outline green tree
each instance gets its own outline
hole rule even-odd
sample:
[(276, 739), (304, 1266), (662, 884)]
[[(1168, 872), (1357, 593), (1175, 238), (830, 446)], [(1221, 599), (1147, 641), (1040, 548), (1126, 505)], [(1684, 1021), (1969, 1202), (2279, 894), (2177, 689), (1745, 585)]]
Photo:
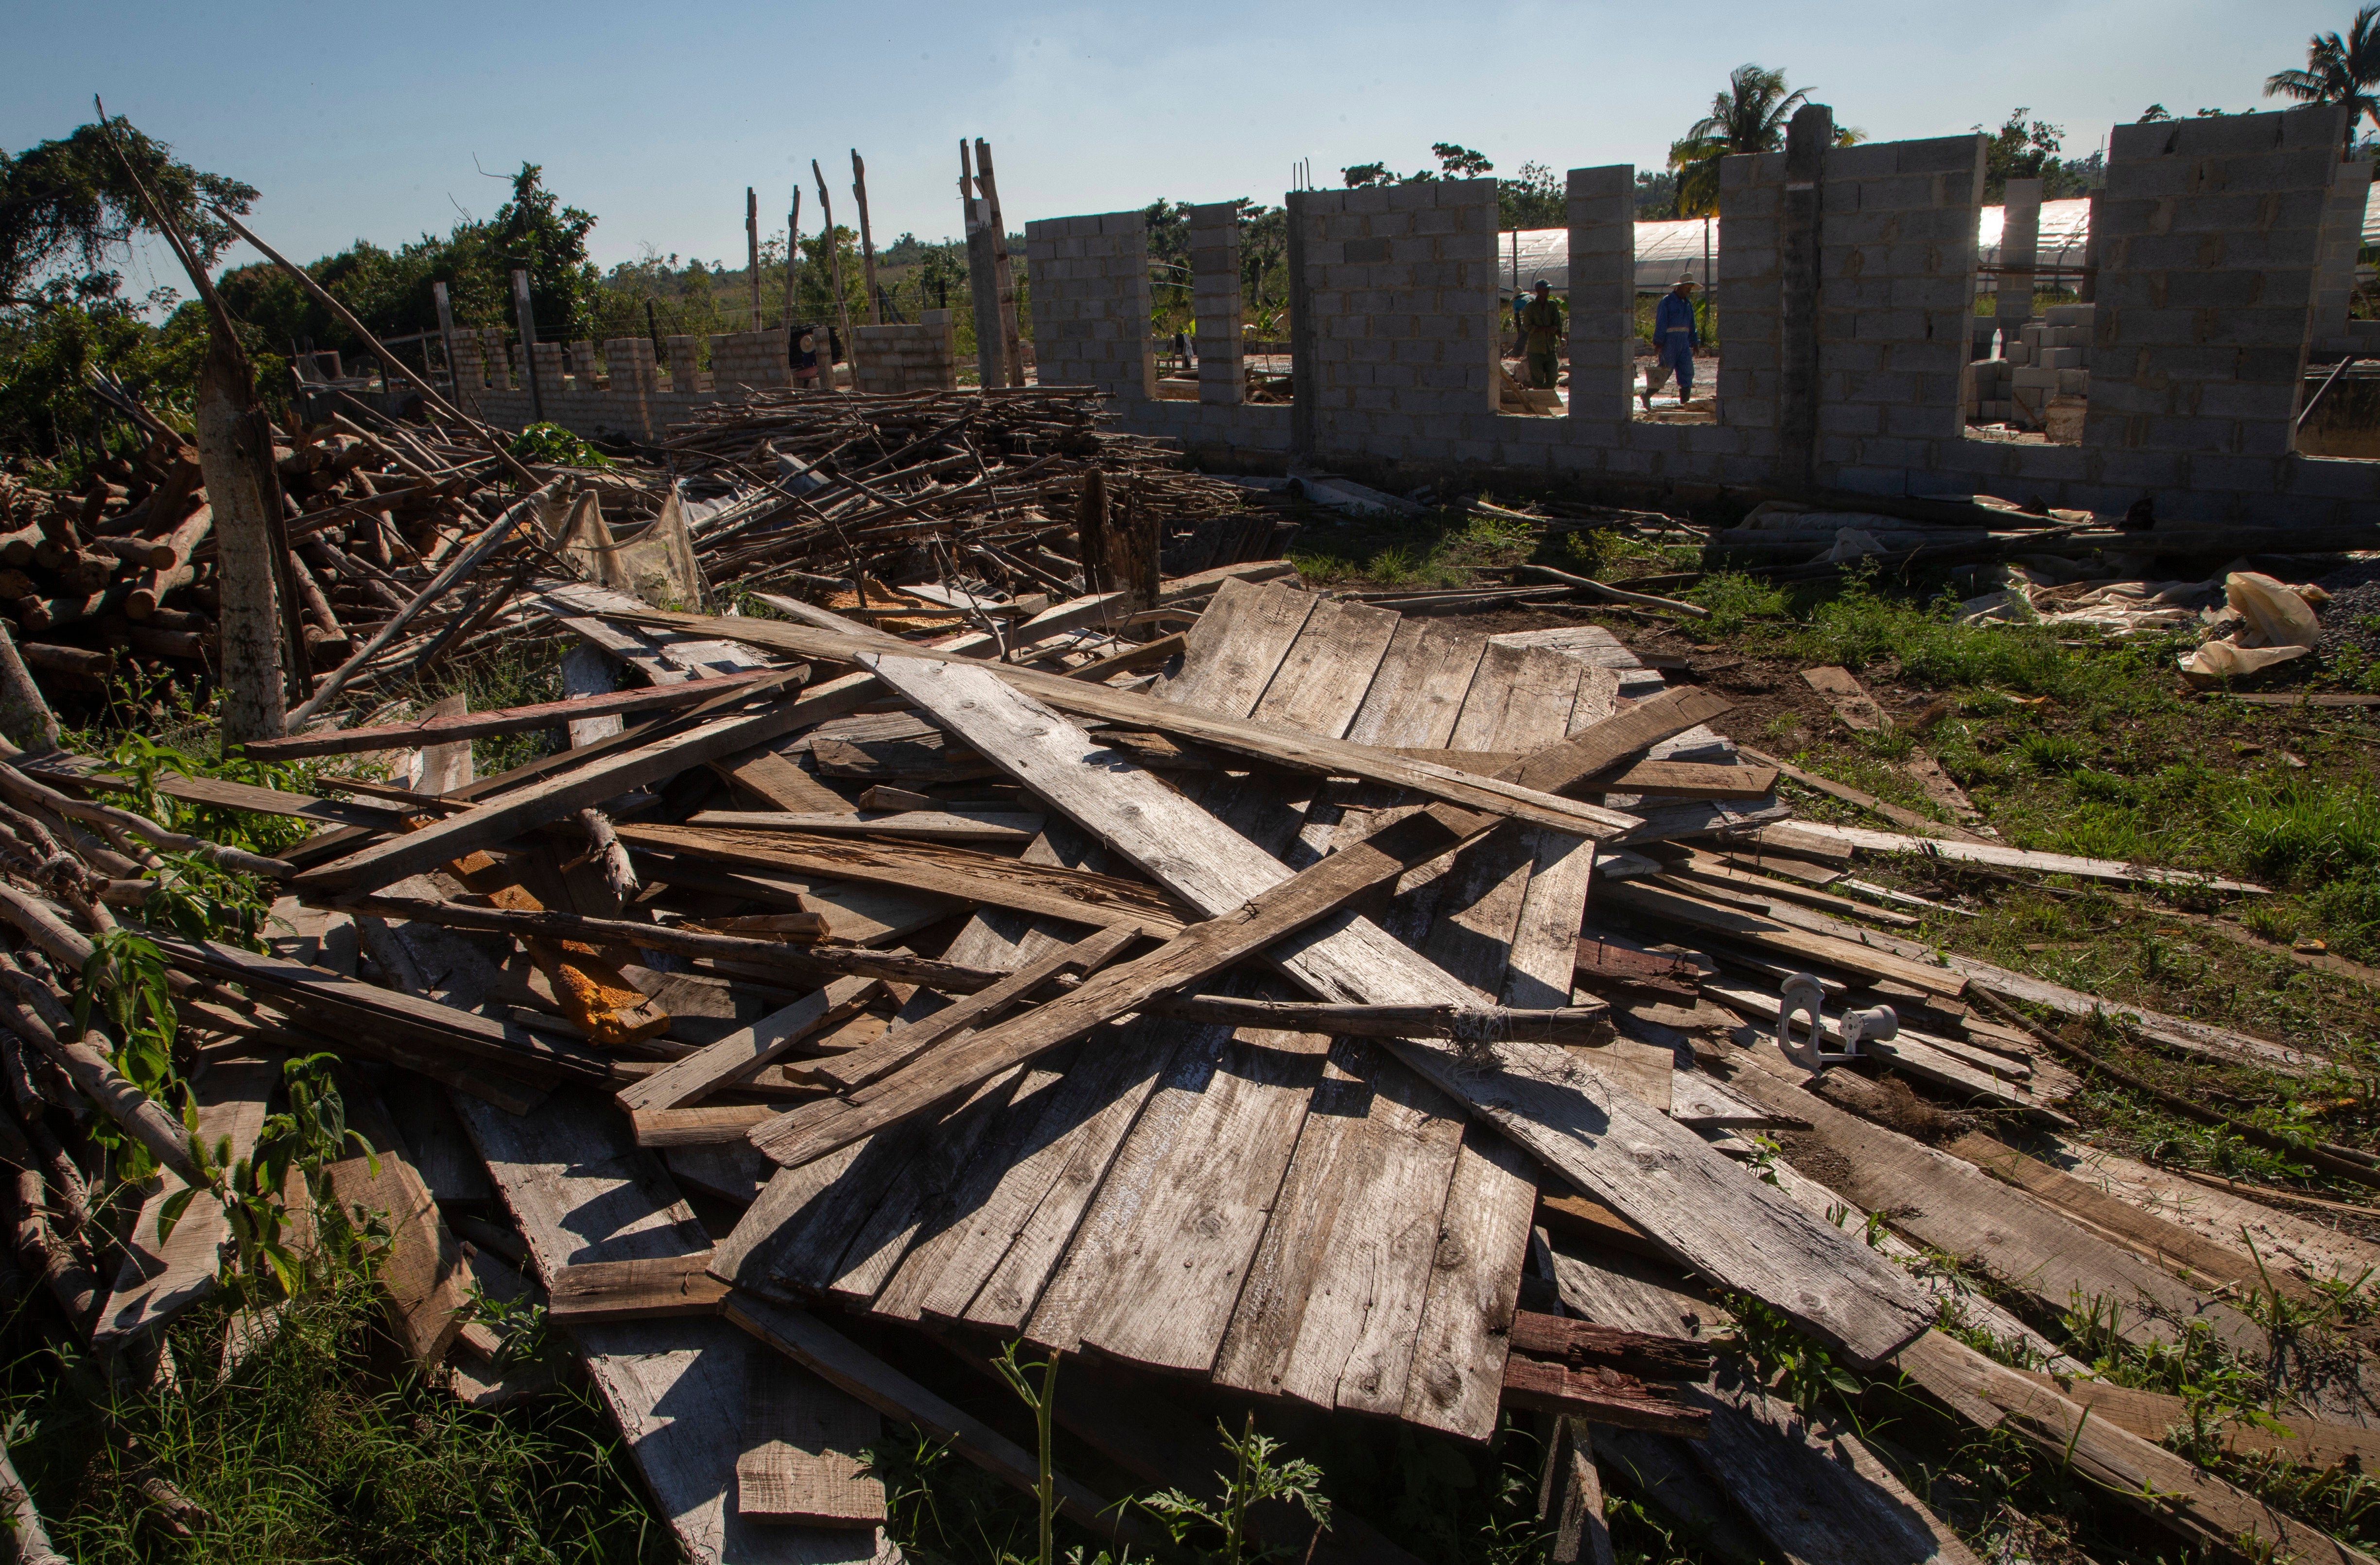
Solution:
[(1565, 184), (1548, 165), (1531, 161), (1522, 166), (1516, 178), (1498, 180), (1500, 227), (1506, 229), (1538, 229), (1567, 225), (1567, 200)]
[(1729, 89), (1714, 96), (1711, 115), (1694, 124), (1670, 150), (1670, 165), (1678, 176), (1677, 208), (1680, 216), (1702, 216), (1717, 212), (1719, 160), (1726, 155), (1771, 152), (1782, 149), (1787, 127), (1794, 112), (1809, 100), (1809, 89), (1789, 91), (1785, 72), (1747, 63), (1730, 73)]
[(103, 123), (82, 126), (63, 140), (45, 141), (14, 157), (0, 152), (0, 309), (34, 307), (71, 297), (85, 300), (116, 297), (121, 278), (107, 263), (125, 250), (137, 231), (156, 232), (138, 195), (133, 173), (210, 264), (234, 237), (205, 208), (218, 204), (244, 215), (259, 193), (251, 186), (175, 161), (170, 145), (150, 139), (119, 115)]
[[(2029, 109), (2020, 106), (2012, 110), (1997, 133), (1989, 133), (1985, 145), (1986, 176), (1985, 201), (2002, 200), (2010, 178), (2044, 178), (2062, 147), (2063, 128), (2039, 120), (2024, 121)], [(1973, 127), (1982, 134), (1982, 126)]]
[(527, 269), (540, 337), (551, 341), (579, 337), (589, 327), (600, 275), (588, 257), (585, 239), (598, 221), (592, 214), (575, 207), (562, 206), (557, 196), (542, 188), (540, 166), (525, 162), (514, 179), (512, 200), (499, 209), (487, 226), (485, 241), (504, 269)]
[(1678, 176), (1675, 173), (1640, 169), (1635, 174), (1635, 206), (1637, 221), (1656, 221), (1674, 219), (1678, 216), (1677, 204)]
[[(2307, 67), (2280, 71), (2265, 79), (2265, 96), (2286, 96), (2304, 103), (2344, 103), (2350, 106), (2343, 152), (2352, 147), (2356, 125), (2367, 118), (2380, 127), (2380, 3), (2359, 8), (2344, 39), (2338, 32), (2318, 33), (2310, 38)], [(2160, 104), (2155, 111), (2155, 117), (2165, 117)]]

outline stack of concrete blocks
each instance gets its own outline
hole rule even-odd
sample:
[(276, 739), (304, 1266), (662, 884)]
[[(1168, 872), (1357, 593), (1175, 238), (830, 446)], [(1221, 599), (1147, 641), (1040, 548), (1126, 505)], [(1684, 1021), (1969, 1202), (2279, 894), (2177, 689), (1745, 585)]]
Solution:
[(788, 387), (792, 380), (784, 328), (710, 335), (710, 381), (714, 389), (722, 394), (739, 394), (743, 391)]
[[(1818, 323), (1818, 464), (1836, 487), (1868, 492), (1904, 492), (1910, 473), (1925, 466), (1925, 442), (1963, 436), (1962, 394), (1974, 303), (1976, 232), (1985, 169), (1984, 142), (1972, 135), (1832, 149), (1826, 153), (1820, 201)], [(1737, 354), (1731, 320), (1723, 358)]]
[[(565, 390), (565, 381), (563, 345), (556, 343), (540, 342), (532, 345), (537, 388), (549, 405)], [(523, 362), (518, 343), (513, 345), (514, 382), (525, 393), (529, 383), (528, 371)], [(547, 408), (550, 422), (553, 407)]]
[(1635, 377), (1634, 184), (1633, 164), (1569, 171), (1566, 192), (1569, 259), (1570, 380), (1567, 412), (1575, 426), (1623, 424), (1631, 419)]
[(1245, 352), (1240, 272), (1241, 238), (1237, 202), (1194, 205), (1190, 214), (1189, 247), (1191, 252), (1198, 400), (1207, 404), (1239, 405), (1245, 400)]
[(592, 341), (579, 340), (566, 344), (570, 388), (576, 394), (585, 394), (600, 390), (601, 382)]
[(2380, 352), (2380, 321), (2350, 321), (2349, 318), (2374, 167), (2368, 159), (2338, 164), (2324, 211), (2310, 350), (2326, 357)]
[(2059, 444), (2080, 442), (2082, 412), (2090, 389), (2090, 357), (2095, 306), (2088, 302), (2051, 306), (2041, 320), (2025, 322), (2004, 346), (2002, 359), (2006, 406), (1998, 409), (1998, 419), (2026, 430), (2048, 430)]
[(1295, 395), (1315, 398), (1318, 428), (1336, 447), (1398, 461), (1453, 447), (1452, 455), (1494, 460), (1490, 429), (1466, 440), (1465, 416), (1496, 415), (1500, 406), (1496, 185), (1484, 178), (1312, 193), (1302, 203), (1306, 297), (1314, 320), (1300, 334), (1313, 346), (1314, 363), (1295, 367)]
[(686, 397), (710, 389), (707, 378), (698, 369), (698, 350), (695, 337), (690, 334), (674, 334), (665, 339), (671, 381), (670, 390), (676, 396)]
[(1026, 241), (1040, 384), (1092, 385), (1120, 405), (1156, 400), (1156, 361), (1149, 332), (1150, 309), (1146, 224), (1144, 213), (1136, 211), (1028, 223)]
[(855, 326), (857, 352), (855, 386), (861, 393), (894, 394), (953, 388), (956, 384), (957, 358), (953, 314), (948, 309), (922, 310), (920, 322)]
[(2098, 206), (2102, 263), (2096, 281), (2093, 376), (2084, 442), (2099, 453), (2104, 481), (2122, 492), (2230, 489), (2272, 502), (2252, 507), (2277, 519), (2290, 518), (2289, 461), (2307, 356), (2323, 218), (2335, 188), (2344, 107), (2317, 105), (2279, 114), (2214, 117), (2115, 127), (2105, 189)]
[(486, 367), (479, 334), (472, 329), (461, 328), (452, 332), (449, 351), (449, 368), (454, 388), (458, 396), (467, 394), (478, 394), (487, 388)]
[(1969, 365), (1966, 410), (1968, 422), (1977, 424), (2008, 423), (2014, 415), (2012, 365), (2007, 357), (1978, 358)]

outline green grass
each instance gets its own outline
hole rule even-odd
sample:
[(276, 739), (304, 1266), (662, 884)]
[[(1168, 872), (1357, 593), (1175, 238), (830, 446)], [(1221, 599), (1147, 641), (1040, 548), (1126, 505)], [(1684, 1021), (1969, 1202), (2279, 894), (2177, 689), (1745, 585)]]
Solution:
[[(7, 1333), (18, 1353), (4, 1381), (10, 1450), (60, 1550), (82, 1565), (164, 1560), (248, 1565), (323, 1561), (585, 1562), (589, 1565), (655, 1565), (677, 1557), (668, 1529), (650, 1515), (630, 1477), (609, 1416), (588, 1390), (567, 1390), (530, 1407), (489, 1414), (469, 1410), (407, 1371), (393, 1372), (369, 1283), (354, 1273), (291, 1306), (277, 1334), (226, 1376), (218, 1372), (225, 1311), (203, 1306), (170, 1333), (180, 1386), (146, 1393), (110, 1389), (95, 1363), (37, 1346), (21, 1314)], [(213, 1519), (188, 1541), (167, 1541), (126, 1480), (130, 1449)]]

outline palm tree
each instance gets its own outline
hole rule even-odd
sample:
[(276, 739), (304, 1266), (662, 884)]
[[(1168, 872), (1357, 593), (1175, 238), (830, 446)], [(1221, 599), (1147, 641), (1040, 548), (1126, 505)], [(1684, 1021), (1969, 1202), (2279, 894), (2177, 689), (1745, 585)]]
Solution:
[(2373, 91), (2380, 85), (2380, 3), (2359, 9), (2344, 39), (2336, 31), (2315, 35), (2310, 40), (2307, 67), (2278, 72), (2265, 79), (2265, 96), (2285, 95), (2301, 102), (2346, 103), (2350, 109), (2345, 138), (2350, 154), (2357, 122), (2368, 116), (2380, 127), (2380, 98)]
[(1745, 63), (1730, 74), (1729, 90), (1714, 96), (1711, 115), (1696, 123), (1670, 150), (1670, 166), (1679, 174), (1677, 211), (1681, 216), (1708, 215), (1717, 209), (1719, 159), (1727, 154), (1771, 152), (1783, 148), (1787, 127), (1794, 112), (1809, 99), (1809, 89), (1788, 91), (1784, 71)]

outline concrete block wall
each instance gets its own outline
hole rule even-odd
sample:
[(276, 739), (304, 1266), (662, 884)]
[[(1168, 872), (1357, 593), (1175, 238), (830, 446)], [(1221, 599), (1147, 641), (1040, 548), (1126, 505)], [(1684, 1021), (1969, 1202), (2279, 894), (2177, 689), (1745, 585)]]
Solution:
[(1717, 416), (1723, 426), (1759, 432), (1764, 443), (1760, 455), (1775, 455), (1783, 392), (1782, 201), (1787, 170), (1782, 152), (1724, 158), (1720, 169), (1720, 242), (1716, 260), (1714, 288), (1719, 312), (1714, 333), (1724, 345), (1717, 378)]
[(665, 338), (671, 391), (681, 395), (707, 389), (697, 368), (698, 351), (695, 336), (689, 334), (676, 334)]
[(1577, 423), (1623, 424), (1631, 419), (1635, 366), (1634, 189), (1633, 164), (1570, 171), (1566, 188), (1569, 255), (1570, 418)]
[(1144, 213), (1136, 211), (1032, 222), (1026, 230), (1038, 376), (1043, 384), (1096, 385), (1121, 406), (1155, 400), (1155, 353), (1149, 332), (1150, 310), (1146, 223)]
[(957, 358), (953, 314), (949, 309), (923, 310), (920, 322), (854, 326), (857, 343), (856, 390), (864, 393), (904, 393), (956, 387)]
[(2209, 473), (2257, 471), (2277, 488), (2289, 453), (2307, 352), (2324, 214), (2332, 199), (2344, 108), (2321, 105), (2285, 112), (2116, 127), (2110, 145), (2107, 187), (2098, 207), (2102, 263), (2096, 285), (2091, 400), (2083, 443), (2106, 454), (2104, 470), (2109, 480), (2146, 488), (2195, 485), (2202, 457)]
[(2349, 314), (2364, 217), (2371, 192), (2374, 164), (2366, 159), (2336, 164), (2331, 190), (2324, 211), (2310, 350), (2332, 356), (2357, 352), (2359, 346), (2349, 326)]
[(1304, 252), (1316, 363), (1296, 367), (1296, 396), (1316, 398), (1322, 437), (1366, 454), (1401, 459), (1426, 446), (1439, 420), (1495, 412), (1499, 405), (1497, 196), (1494, 181), (1481, 179), (1312, 193), (1304, 202)]
[[(1819, 482), (1858, 491), (1905, 492), (1905, 473), (1925, 459), (1921, 441), (1961, 437), (1964, 425), (1963, 377), (1969, 356), (1985, 150), (1981, 135), (1832, 149), (1825, 157), (1821, 198), (1818, 313)], [(1721, 363), (1735, 355), (1731, 327)]]
[(566, 343), (566, 369), (574, 390), (584, 391), (600, 389), (602, 382), (592, 342), (582, 340)]
[(1194, 205), (1190, 216), (1190, 244), (1199, 402), (1237, 406), (1245, 400), (1245, 349), (1241, 278), (1241, 239), (1237, 202)]
[(737, 388), (767, 389), (790, 387), (791, 376), (784, 327), (755, 332), (713, 334), (710, 337), (711, 386), (723, 394)]

